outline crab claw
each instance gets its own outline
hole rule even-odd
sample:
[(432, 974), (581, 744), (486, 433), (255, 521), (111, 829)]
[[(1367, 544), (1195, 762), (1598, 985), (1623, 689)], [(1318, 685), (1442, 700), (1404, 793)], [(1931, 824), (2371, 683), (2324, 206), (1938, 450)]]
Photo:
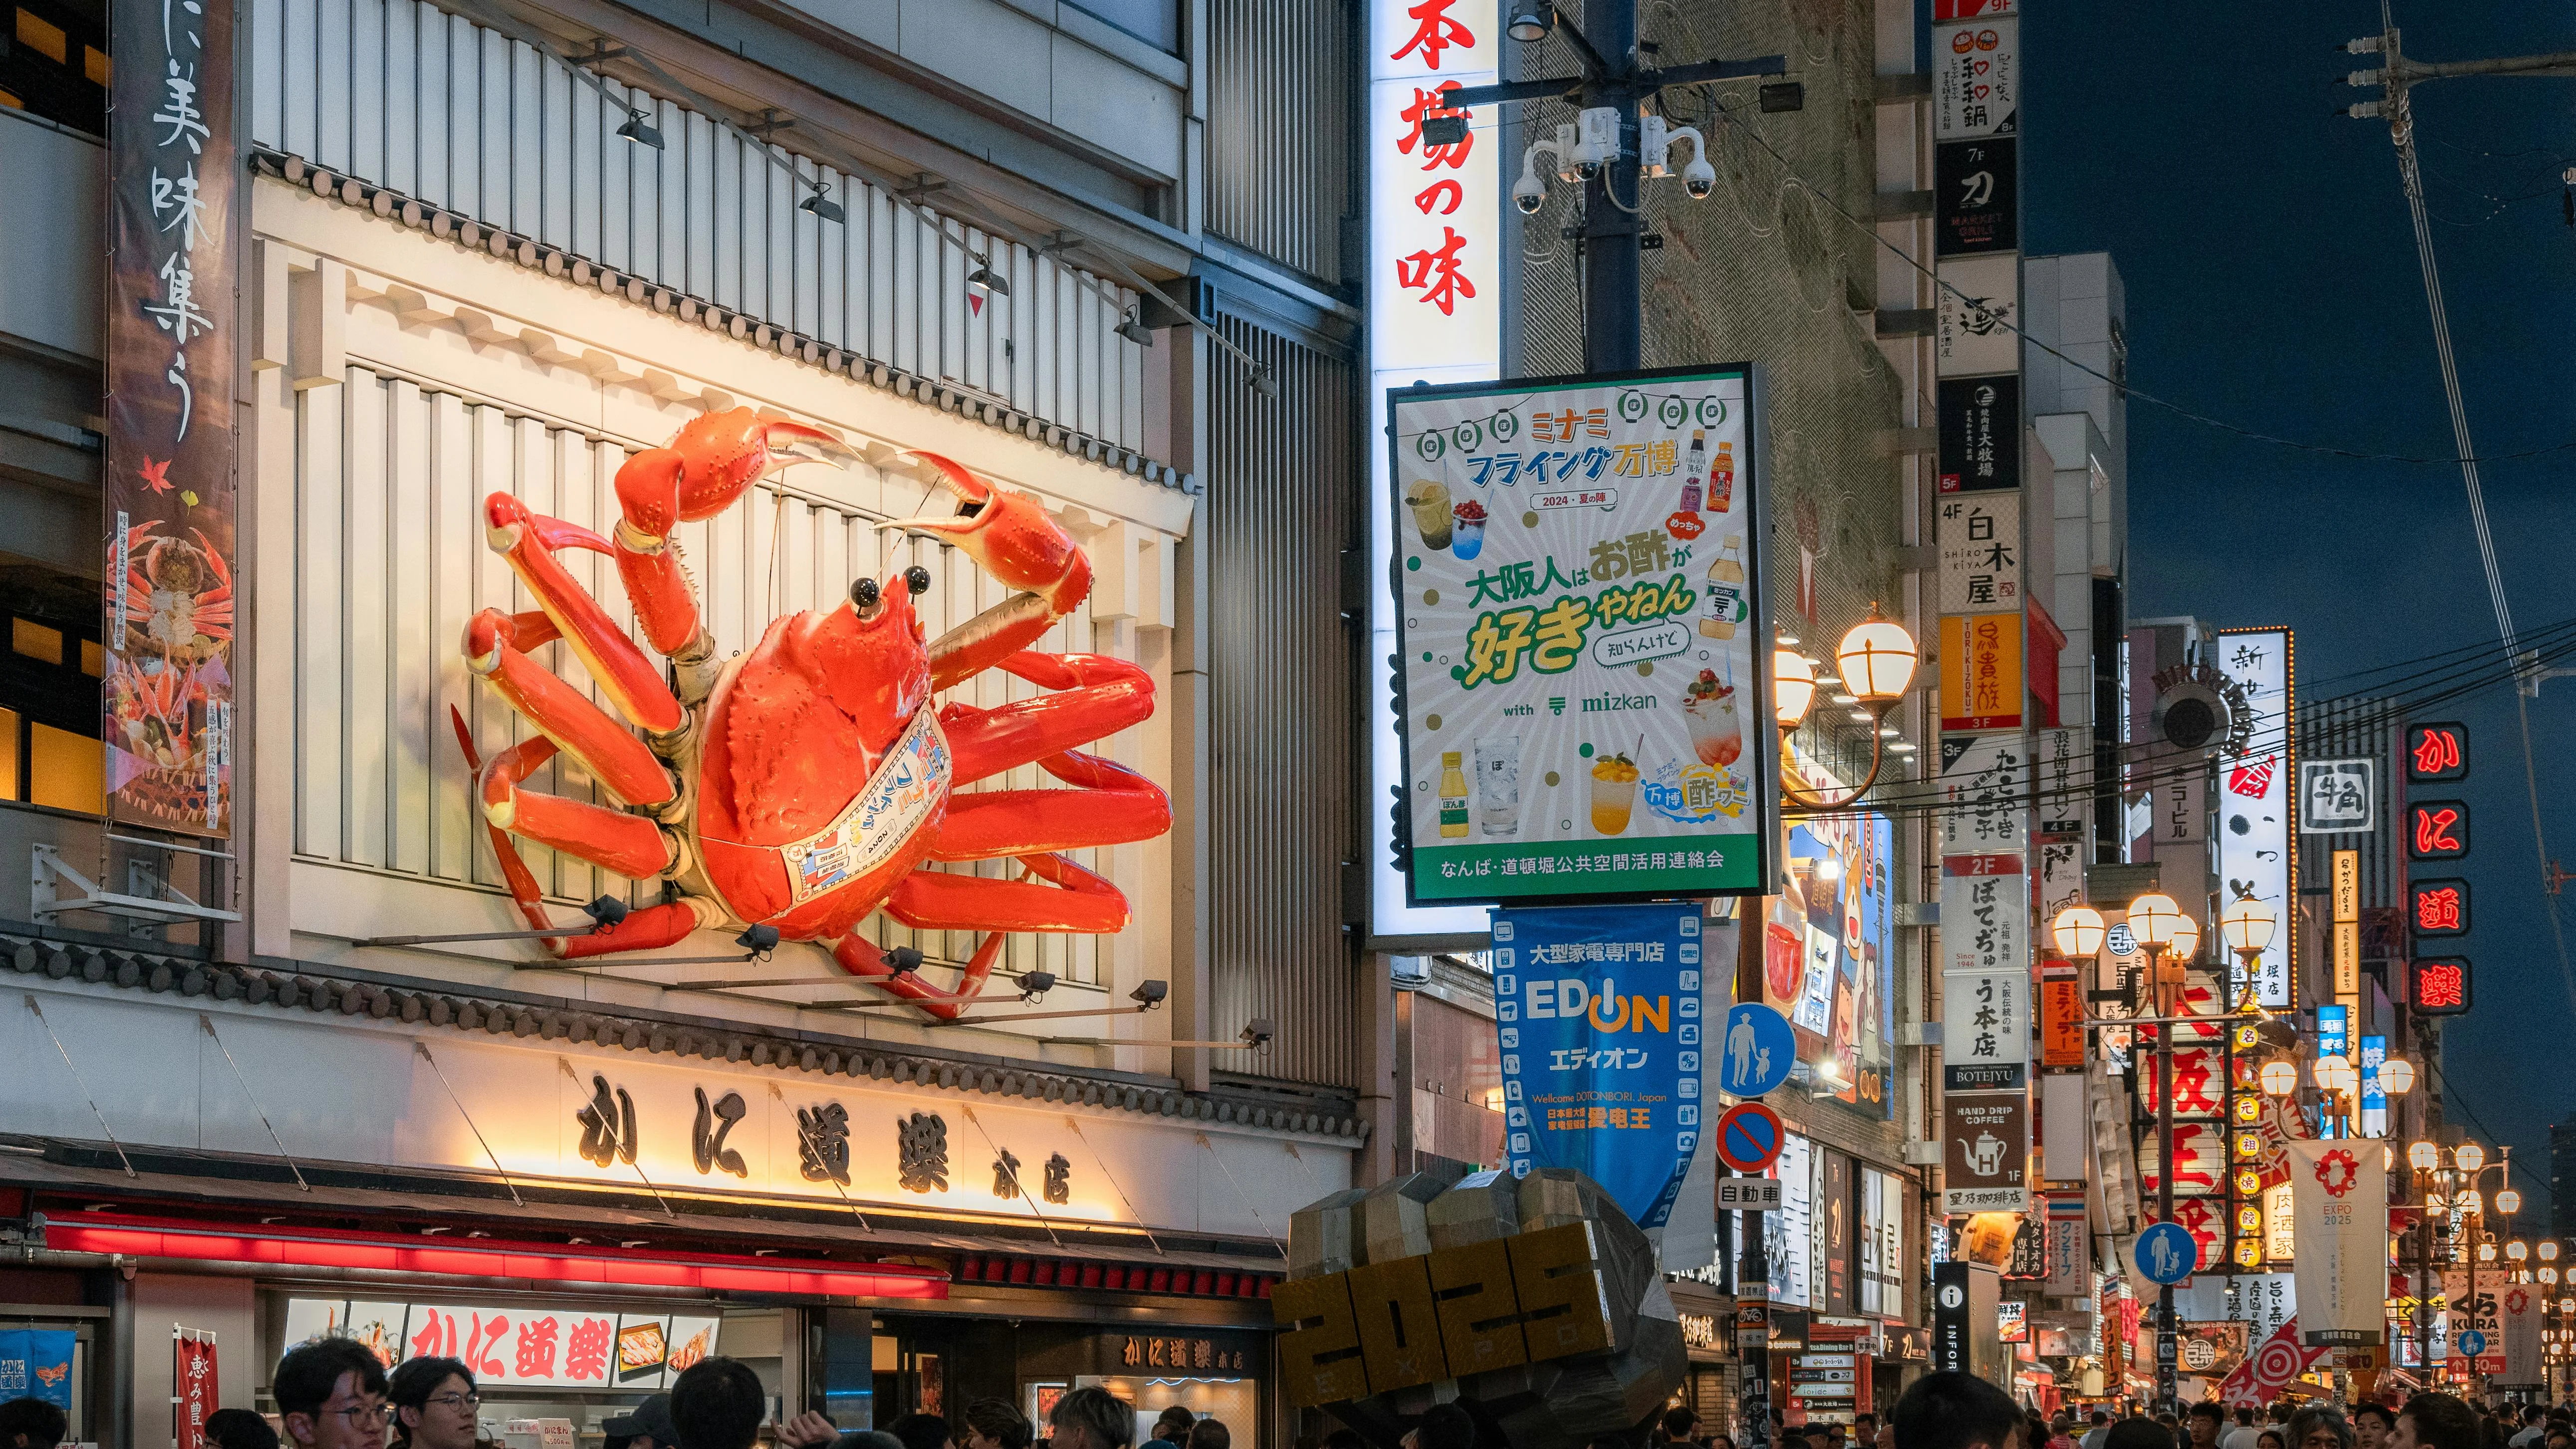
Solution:
[(619, 535), (638, 548), (655, 549), (678, 522), (704, 520), (724, 510), (768, 471), (799, 460), (857, 456), (831, 432), (744, 407), (703, 415), (684, 426), (669, 446), (637, 453), (620, 468), (616, 481), (622, 516)]
[(1088, 596), (1092, 575), (1086, 553), (1029, 497), (998, 489), (952, 460), (934, 453), (913, 452), (932, 468), (936, 478), (959, 503), (956, 513), (947, 517), (926, 516), (878, 524), (880, 530), (898, 529), (940, 537), (971, 556), (987, 573), (1008, 586), (1030, 592), (1043, 599), (1052, 617), (1062, 617)]

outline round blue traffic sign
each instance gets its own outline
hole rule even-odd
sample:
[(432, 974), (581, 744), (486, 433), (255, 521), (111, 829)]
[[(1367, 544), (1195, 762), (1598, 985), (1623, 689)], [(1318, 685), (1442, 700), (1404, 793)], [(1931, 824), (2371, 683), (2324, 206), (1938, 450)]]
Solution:
[(1741, 1003), (1730, 1008), (1720, 1046), (1720, 1090), (1740, 1098), (1759, 1098), (1787, 1081), (1795, 1058), (1795, 1042), (1791, 1027), (1779, 1012), (1759, 1003)]
[(2487, 1344), (2486, 1336), (2481, 1330), (2470, 1329), (2460, 1333), (2458, 1341), (2460, 1350), (2465, 1355), (2472, 1358), (2482, 1355)]
[(2135, 1245), (2134, 1258), (2140, 1270), (2150, 1281), (2160, 1285), (2176, 1284), (2193, 1274), (2197, 1266), (2198, 1248), (2196, 1241), (2188, 1231), (2176, 1223), (2155, 1223), (2141, 1233)]
[(1730, 1167), (1741, 1173), (1759, 1173), (1767, 1169), (1778, 1156), (1784, 1141), (1784, 1131), (1780, 1118), (1770, 1109), (1756, 1101), (1736, 1104), (1722, 1114), (1717, 1123), (1717, 1148), (1719, 1157)]

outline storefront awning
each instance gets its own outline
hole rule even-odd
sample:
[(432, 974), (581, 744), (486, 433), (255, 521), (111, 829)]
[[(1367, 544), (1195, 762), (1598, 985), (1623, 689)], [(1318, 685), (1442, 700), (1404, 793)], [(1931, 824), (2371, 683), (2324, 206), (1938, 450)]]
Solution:
[(861, 1264), (717, 1254), (630, 1252), (590, 1254), (562, 1245), (271, 1225), (207, 1222), (91, 1210), (42, 1217), (45, 1248), (143, 1258), (235, 1263), (280, 1268), (325, 1268), (512, 1278), (559, 1283), (899, 1299), (939, 1299), (947, 1297), (947, 1273), (905, 1264)]

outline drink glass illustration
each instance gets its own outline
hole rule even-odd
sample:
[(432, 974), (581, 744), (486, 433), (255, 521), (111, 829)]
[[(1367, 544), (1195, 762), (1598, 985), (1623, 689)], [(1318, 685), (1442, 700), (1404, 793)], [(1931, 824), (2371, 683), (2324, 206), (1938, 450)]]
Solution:
[(1450, 544), (1454, 556), (1462, 561), (1476, 558), (1480, 552), (1488, 519), (1487, 512), (1481, 503), (1472, 498), (1458, 502), (1453, 509), (1453, 534)]
[(1477, 781), (1476, 796), (1481, 832), (1489, 836), (1518, 834), (1520, 810), (1520, 736), (1513, 734), (1479, 739), (1475, 745)]
[(1732, 687), (1708, 680), (1704, 691), (1696, 684), (1684, 705), (1684, 714), (1695, 753), (1701, 762), (1723, 769), (1731, 765), (1742, 754), (1743, 740)]
[(1406, 485), (1405, 500), (1412, 512), (1426, 549), (1437, 551), (1450, 548), (1452, 540), (1452, 506), (1450, 494), (1445, 484), (1434, 480), (1418, 479)]
[(1596, 761), (1591, 770), (1590, 818), (1595, 832), (1610, 837), (1623, 833), (1630, 822), (1640, 770), (1623, 756), (1613, 756)]

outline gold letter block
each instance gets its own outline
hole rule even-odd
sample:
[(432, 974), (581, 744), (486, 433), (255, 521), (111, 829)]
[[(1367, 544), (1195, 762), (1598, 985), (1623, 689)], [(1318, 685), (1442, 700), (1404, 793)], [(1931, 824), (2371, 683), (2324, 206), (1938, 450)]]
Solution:
[(1578, 1222), (1521, 1234), (1506, 1240), (1530, 1358), (1541, 1361), (1612, 1348), (1606, 1287), (1597, 1259), (1592, 1223)]
[(1500, 1237), (1435, 1251), (1428, 1259), (1444, 1348), (1454, 1374), (1461, 1376), (1517, 1366), (1528, 1361), (1506, 1239)]
[(1355, 1268), (1346, 1275), (1373, 1393), (1429, 1383), (1451, 1376), (1442, 1347), (1427, 1258), (1416, 1256)]
[(1358, 1323), (1353, 1313), (1347, 1273), (1336, 1273), (1312, 1278), (1285, 1280), (1273, 1286), (1272, 1298), (1274, 1321), (1289, 1327), (1278, 1343), (1282, 1390), (1295, 1405), (1319, 1405), (1362, 1398), (1370, 1392), (1362, 1356)]

